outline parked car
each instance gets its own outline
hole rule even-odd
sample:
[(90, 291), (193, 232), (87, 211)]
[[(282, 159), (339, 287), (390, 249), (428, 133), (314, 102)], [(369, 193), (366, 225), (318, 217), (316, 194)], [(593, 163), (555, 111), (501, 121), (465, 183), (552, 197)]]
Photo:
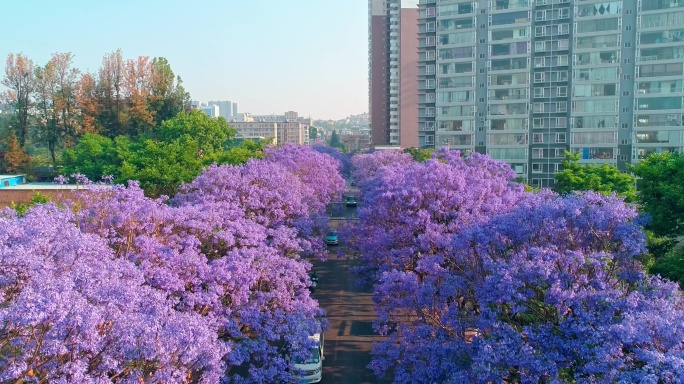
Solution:
[(355, 196), (347, 196), (346, 199), (346, 206), (349, 207), (356, 207), (357, 205), (357, 201)]
[(314, 340), (315, 346), (310, 349), (311, 356), (307, 359), (295, 359), (294, 364), (295, 369), (291, 378), (291, 383), (317, 383), (321, 381), (322, 377), (322, 367), (324, 358), (324, 341), (323, 332), (309, 336), (309, 339)]
[(336, 230), (330, 230), (326, 235), (324, 240), (325, 244), (330, 245), (338, 245), (339, 243), (338, 234)]

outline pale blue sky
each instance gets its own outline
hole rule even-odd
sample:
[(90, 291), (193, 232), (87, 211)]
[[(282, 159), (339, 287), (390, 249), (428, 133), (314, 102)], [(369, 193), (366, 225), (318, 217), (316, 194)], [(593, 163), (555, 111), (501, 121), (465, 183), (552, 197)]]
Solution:
[(0, 39), (0, 75), (4, 75), (5, 60), (8, 53), (23, 53), (39, 65), (44, 65), (52, 52), (72, 52), (75, 56), (74, 65), (83, 71), (97, 72), (104, 54), (121, 48), (126, 59), (140, 56), (163, 57), (168, 59), (175, 73), (181, 76), (192, 98), (204, 101), (220, 99), (238, 102), (240, 111), (260, 114), (293, 110), (314, 118), (338, 118), (367, 111), (367, 0), (206, 0), (200, 1), (158, 0), (0, 0), (2, 35)]

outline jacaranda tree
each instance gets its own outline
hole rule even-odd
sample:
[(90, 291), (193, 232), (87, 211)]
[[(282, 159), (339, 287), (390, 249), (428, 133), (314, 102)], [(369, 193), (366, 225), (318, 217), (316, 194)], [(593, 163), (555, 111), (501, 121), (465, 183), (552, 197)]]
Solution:
[[(291, 361), (284, 351), (297, 355), (308, 352), (308, 336), (325, 327), (324, 314), (308, 291), (310, 263), (300, 254), (325, 255), (320, 235), (325, 229), (319, 218), (331, 196), (340, 195), (344, 184), (336, 169), (338, 164), (326, 154), (285, 148), (270, 151), (265, 160), (253, 160), (242, 166), (211, 166), (171, 200), (147, 198), (135, 182), (122, 186), (89, 188), (65, 203), (62, 209), (50, 208), (60, 216), (46, 224), (32, 219), (46, 216), (43, 205), (32, 207), (21, 217), (8, 215), (6, 233), (14, 235), (20, 225), (39, 228), (19, 239), (3, 241), (4, 253), (18, 252), (17, 260), (0, 258), (11, 267), (18, 263), (25, 252), (52, 257), (57, 268), (71, 268), (74, 258), (85, 266), (70, 275), (63, 285), (86, 284), (94, 293), (86, 299), (88, 314), (119, 310), (132, 319), (112, 317), (90, 322), (86, 333), (72, 326), (70, 315), (80, 319), (82, 306), (70, 307), (70, 302), (65, 299), (59, 321), (48, 319), (45, 324), (20, 322), (36, 306), (29, 301), (16, 299), (32, 292), (19, 283), (39, 285), (48, 280), (41, 273), (32, 283), (24, 272), (11, 279), (0, 279), (1, 299), (0, 324), (16, 331), (30, 346), (26, 347), (0, 333), (0, 371), (4, 380), (26, 380), (46, 374), (36, 369), (43, 366), (51, 374), (56, 369), (46, 364), (56, 359), (51, 356), (36, 358), (32, 345), (41, 343), (32, 329), (42, 326), (71, 342), (71, 334), (89, 340), (107, 336), (121, 345), (123, 352), (98, 355), (99, 351), (87, 352), (85, 363), (78, 362), (83, 376), (46, 376), (48, 381), (65, 377), (68, 382), (213, 382), (255, 383), (288, 381)], [(48, 299), (59, 288), (51, 288), (40, 302), (48, 309), (55, 304)], [(101, 285), (111, 280), (120, 284), (120, 293)], [(71, 345), (58, 350), (68, 364)], [(34, 237), (34, 249), (23, 245), (24, 238)], [(75, 255), (65, 260), (62, 255), (64, 246)], [(94, 255), (79, 259), (83, 247)], [(44, 228), (52, 228), (53, 233), (33, 235)], [(318, 176), (308, 168), (330, 173)], [(105, 367), (97, 372), (99, 359)], [(81, 175), (73, 175), (78, 180), (85, 181)], [(70, 222), (72, 230), (63, 230)]]
[(391, 374), (397, 383), (584, 382), (653, 382), (676, 383), (684, 381), (684, 323), (682, 295), (675, 284), (648, 277), (637, 259), (645, 250), (644, 235), (635, 209), (616, 197), (593, 193), (559, 196), (545, 190), (535, 194), (522, 192), (519, 185), (508, 182), (514, 175), (506, 165), (476, 154), (462, 159), (456, 152), (441, 152), (426, 163), (382, 167), (368, 183), (354, 245), (361, 255), (363, 277), (374, 283), (374, 299), (379, 318), (376, 328), (388, 337), (374, 346), (371, 367), (378, 375)]

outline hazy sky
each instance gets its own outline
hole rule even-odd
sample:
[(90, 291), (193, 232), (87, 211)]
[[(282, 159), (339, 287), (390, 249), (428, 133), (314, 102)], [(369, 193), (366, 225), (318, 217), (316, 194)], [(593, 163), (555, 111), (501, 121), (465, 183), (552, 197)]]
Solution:
[(84, 71), (96, 72), (105, 54), (120, 48), (125, 59), (146, 56), (167, 58), (174, 72), (182, 77), (185, 87), (195, 100), (229, 100), (238, 102), (240, 111), (261, 114), (292, 110), (314, 118), (339, 118), (367, 111), (367, 0), (205, 0), (201, 1), (157, 0), (4, 0), (0, 6), (3, 15), (1, 25), (4, 32), (0, 38), (0, 76), (4, 76), (5, 60), (8, 53), (24, 53), (38, 65), (45, 65), (52, 52), (70, 52), (75, 55), (74, 66)]

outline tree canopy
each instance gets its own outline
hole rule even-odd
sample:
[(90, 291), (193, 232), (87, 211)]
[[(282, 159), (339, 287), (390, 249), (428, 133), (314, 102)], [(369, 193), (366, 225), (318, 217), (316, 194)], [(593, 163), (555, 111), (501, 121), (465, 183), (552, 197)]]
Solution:
[(648, 225), (657, 235), (664, 236), (684, 235), (684, 153), (662, 153), (660, 154), (653, 154), (632, 167), (634, 174), (639, 177), (638, 186), (639, 193), (638, 201), (643, 210), (651, 216), (652, 220)]
[(636, 199), (636, 178), (629, 174), (619, 171), (617, 167), (609, 164), (596, 165), (586, 164), (579, 164), (580, 154), (572, 154), (566, 151), (566, 159), (562, 161), (563, 170), (555, 174), (556, 182), (555, 191), (561, 194), (567, 194), (576, 191), (593, 191), (608, 195), (612, 193), (616, 193), (628, 202), (634, 202)]
[(589, 192), (559, 195), (547, 190), (531, 192), (512, 180), (516, 175), (507, 164), (476, 153), (463, 157), (458, 151), (441, 150), (427, 162), (401, 161), (397, 153), (381, 152), (353, 157), (354, 173), (366, 176), (360, 184), (362, 195), (358, 224), (343, 230), (341, 236), (358, 256), (360, 277), (373, 286), (375, 307), (379, 317), (374, 327), (388, 338), (374, 343), (371, 367), (379, 376), (392, 375), (395, 383), (586, 382), (679, 382), (684, 380), (684, 311), (682, 292), (674, 284), (646, 275), (639, 260), (646, 250), (642, 222), (634, 207), (617, 196)]

